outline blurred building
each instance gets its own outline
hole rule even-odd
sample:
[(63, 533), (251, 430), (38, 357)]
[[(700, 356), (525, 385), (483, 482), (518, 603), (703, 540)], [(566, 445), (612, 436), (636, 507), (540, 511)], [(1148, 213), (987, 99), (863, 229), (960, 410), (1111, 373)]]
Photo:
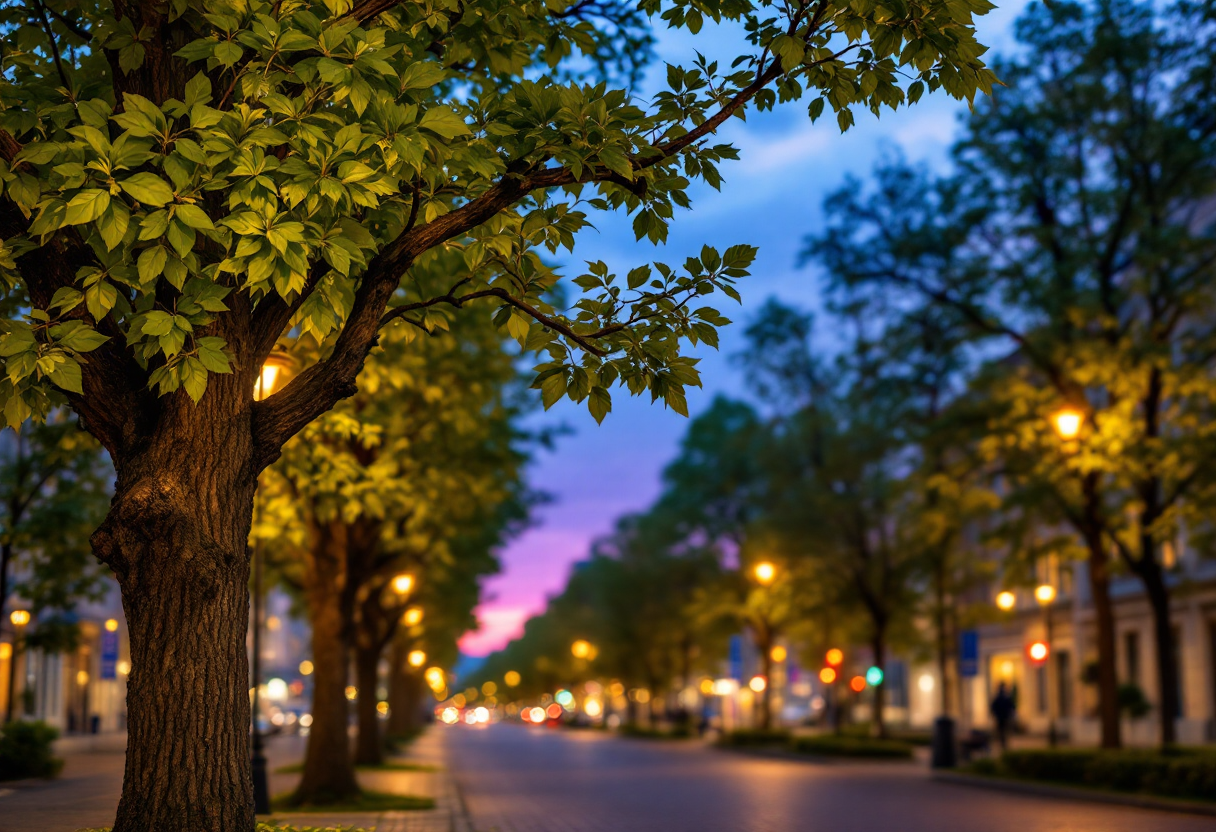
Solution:
[(111, 735), (126, 731), (126, 680), (130, 670), (129, 643), (117, 584), (111, 582), (101, 602), (81, 603), (69, 618), (78, 626), (80, 635), (77, 648), (66, 652), (12, 651), (14, 625), (7, 621), (3, 647), (0, 651), (0, 708), (8, 712), (11, 678), (16, 696), (13, 702), (13, 718), (43, 720), (58, 728), (65, 737)]

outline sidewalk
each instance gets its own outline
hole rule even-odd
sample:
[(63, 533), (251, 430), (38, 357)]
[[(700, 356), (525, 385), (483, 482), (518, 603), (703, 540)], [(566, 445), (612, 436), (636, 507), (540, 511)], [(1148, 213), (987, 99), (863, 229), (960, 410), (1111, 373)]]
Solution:
[[(382, 832), (472, 832), (448, 765), (449, 761), (441, 730), (430, 728), (411, 744), (404, 755), (391, 758), (394, 762), (412, 763), (434, 768), (434, 771), (359, 771), (358, 778), (362, 786), (375, 791), (429, 797), (435, 801), (435, 809), (427, 810), (333, 815), (318, 813), (276, 813), (268, 820), (300, 826), (325, 827), (355, 827)], [(272, 772), (282, 766), (298, 761), (303, 745), (294, 743), (272, 748), (270, 766)], [(290, 791), (299, 775), (271, 774), (271, 794), (279, 794)]]

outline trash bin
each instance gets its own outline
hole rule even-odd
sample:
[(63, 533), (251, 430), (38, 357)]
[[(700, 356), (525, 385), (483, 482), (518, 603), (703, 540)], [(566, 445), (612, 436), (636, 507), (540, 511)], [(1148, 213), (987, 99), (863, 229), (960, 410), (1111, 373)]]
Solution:
[(955, 740), (955, 721), (946, 715), (935, 719), (932, 742), (931, 767), (936, 768), (954, 768), (957, 763), (957, 756)]

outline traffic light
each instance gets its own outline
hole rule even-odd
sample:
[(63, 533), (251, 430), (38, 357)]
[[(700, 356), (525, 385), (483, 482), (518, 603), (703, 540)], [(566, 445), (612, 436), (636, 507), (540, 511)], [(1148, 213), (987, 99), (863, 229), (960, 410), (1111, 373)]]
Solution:
[(865, 675), (865, 679), (868, 684), (875, 687), (881, 684), (884, 678), (884, 674), (881, 668), (872, 665), (867, 671)]
[(1050, 653), (1050, 649), (1048, 645), (1045, 641), (1036, 641), (1027, 646), (1027, 654), (1030, 660), (1036, 665), (1042, 665), (1047, 659)]
[(850, 688), (857, 693), (861, 693), (865, 688), (867, 683), (865, 677), (861, 676), (854, 676), (850, 681)]

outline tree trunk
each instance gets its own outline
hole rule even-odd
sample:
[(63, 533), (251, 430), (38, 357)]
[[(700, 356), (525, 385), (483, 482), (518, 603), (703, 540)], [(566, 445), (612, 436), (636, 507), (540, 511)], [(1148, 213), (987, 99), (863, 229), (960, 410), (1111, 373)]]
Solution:
[(948, 676), (948, 666), (950, 651), (949, 627), (947, 621), (947, 611), (945, 587), (945, 557), (939, 559), (934, 572), (936, 648), (936, 654), (939, 676), (939, 712), (941, 716), (950, 716), (953, 710), (950, 693), (951, 689)]
[(419, 675), (410, 671), (407, 660), (407, 656), (411, 645), (406, 636), (400, 634), (393, 640), (390, 655), (389, 681), (388, 688), (389, 713), (386, 729), (386, 739), (391, 743), (406, 741), (420, 728), (419, 719), (423, 691)]
[[(884, 716), (885, 698), (885, 679), (877, 685), (873, 686), (873, 702), (872, 731), (874, 735), (880, 738), (886, 738), (887, 734)], [(876, 627), (872, 640), (872, 646), (874, 665), (885, 672), (885, 625)]]
[(1088, 550), (1088, 572), (1097, 632), (1099, 713), (1101, 732), (1101, 747), (1106, 748), (1121, 748), (1121, 739), (1117, 693), (1116, 640), (1114, 612), (1109, 589), (1109, 557), (1103, 545), (1097, 488), (1097, 473), (1086, 474), (1083, 486), (1085, 501), (1085, 524), (1084, 535)]
[(302, 777), (291, 803), (321, 805), (356, 797), (359, 791), (351, 759), (348, 731), (348, 704), (344, 694), (348, 678), (346, 617), (342, 610), (346, 584), (346, 526), (338, 521), (316, 526), (305, 580), (307, 602), (312, 632), (313, 674), (313, 723), (310, 730)]
[(1158, 708), (1160, 723), (1160, 743), (1163, 749), (1176, 743), (1176, 720), (1178, 716), (1176, 705), (1179, 698), (1179, 682), (1177, 668), (1174, 658), (1175, 647), (1170, 612), (1170, 602), (1168, 589), (1165, 584), (1165, 577), (1159, 563), (1151, 556), (1142, 556), (1138, 571), (1145, 585), (1153, 616), (1155, 650), (1159, 697)]
[(382, 765), (384, 761), (383, 746), (379, 722), (377, 689), (379, 685), (379, 670), (380, 652), (378, 645), (369, 645), (359, 644), (355, 650), (356, 684), (358, 689), (357, 712), (358, 734), (355, 753), (355, 765)]
[(763, 639), (761, 664), (763, 676), (765, 680), (765, 687), (762, 693), (760, 716), (761, 714), (760, 726), (761, 730), (767, 731), (771, 729), (772, 723), (772, 702), (771, 698), (773, 686), (772, 681), (772, 646), (773, 639), (771, 633), (766, 630), (767, 636)]
[(115, 455), (116, 485), (110, 512), (91, 540), (98, 558), (115, 570), (129, 629), (132, 670), (127, 682), (128, 745), (122, 794), (113, 828), (117, 832), (253, 832), (254, 814), (250, 758), (250, 709), (246, 634), (249, 610), (249, 564), (247, 548), (256, 485), (249, 420), (216, 411), (227, 399), (214, 390), (198, 406), (167, 403), (154, 436), (129, 455)]

